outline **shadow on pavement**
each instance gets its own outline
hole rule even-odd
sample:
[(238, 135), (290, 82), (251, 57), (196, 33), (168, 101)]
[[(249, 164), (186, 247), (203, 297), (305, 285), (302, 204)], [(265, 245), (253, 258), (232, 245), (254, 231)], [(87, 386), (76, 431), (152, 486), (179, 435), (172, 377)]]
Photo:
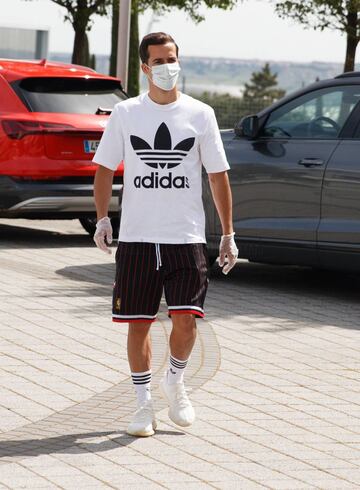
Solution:
[(29, 249), (36, 248), (47, 248), (76, 247), (88, 247), (95, 246), (92, 238), (86, 234), (64, 234), (59, 232), (19, 226), (0, 224), (0, 249), (15, 248), (25, 248)]
[[(310, 268), (291, 266), (278, 266), (250, 263), (242, 260), (226, 277), (216, 263), (211, 270), (210, 287), (213, 282), (217, 290), (222, 290), (224, 294), (224, 305), (219, 315), (223, 318), (230, 318), (236, 315), (247, 315), (261, 318), (269, 317), (275, 321), (270, 330), (274, 332), (302, 328), (304, 324), (318, 326), (330, 324), (341, 328), (360, 329), (358, 319), (360, 315), (360, 275), (346, 272), (319, 270)], [(285, 321), (283, 325), (276, 324), (276, 320)], [(234, 300), (234, 290), (238, 296), (238, 301)], [(268, 327), (255, 327), (265, 331)], [(233, 288), (229, 295), (227, 288)], [(216, 318), (216, 313), (211, 316)]]
[(211, 268), (211, 279), (214, 280), (238, 285), (242, 287), (255, 287), (260, 289), (296, 294), (304, 294), (308, 296), (323, 295), (329, 298), (333, 297), (338, 299), (349, 300), (358, 300), (360, 296), (360, 274), (345, 272), (315, 269), (305, 267), (289, 266), (281, 266), (250, 263), (245, 261), (237, 264), (233, 270), (226, 276), (221, 272), (221, 268), (216, 264)]
[(78, 266), (70, 266), (59, 269), (54, 272), (59, 275), (75, 281), (83, 281), (93, 283), (98, 285), (107, 286), (112, 286), (114, 281), (115, 273), (115, 263), (102, 263), (98, 264), (93, 264)]
[[(262, 291), (266, 293), (265, 302), (267, 297), (276, 293), (289, 295), (301, 301), (321, 299), (327, 300), (331, 299), (340, 300), (351, 303), (358, 302), (360, 298), (360, 275), (336, 271), (316, 270), (304, 267), (288, 266), (276, 266), (250, 263), (243, 261), (237, 264), (226, 277), (217, 263), (212, 266), (210, 276), (210, 282), (222, 283), (226, 285), (239, 287), (239, 294), (242, 289), (253, 290), (255, 294)], [(57, 270), (56, 273), (70, 279), (88, 282), (109, 287), (114, 280), (115, 268), (115, 263), (100, 263), (86, 265), (70, 266)]]
[[(124, 431), (114, 431), (94, 432), (64, 435), (38, 439), (32, 439), (8, 441), (0, 441), (0, 458), (8, 458), (22, 456), (31, 456), (48, 455), (52, 453), (61, 453), (82, 454), (92, 452), (98, 453), (129, 445), (138, 438), (129, 435)], [(156, 430), (155, 438), (158, 435), (167, 435), (176, 436), (185, 435), (185, 433), (178, 431)], [(121, 434), (117, 437), (113, 437), (105, 441), (95, 442), (86, 442), (86, 438), (102, 437), (115, 434)], [(85, 439), (85, 441), (79, 441), (79, 439)]]
[[(234, 269), (227, 276), (223, 275), (217, 263), (211, 268), (210, 279), (210, 292), (212, 282), (224, 292), (224, 304), (226, 308), (222, 308), (221, 316), (229, 318), (241, 314), (254, 315), (254, 305), (259, 316), (268, 316), (295, 323), (310, 322), (317, 325), (328, 324), (350, 328), (359, 328), (356, 320), (360, 315), (360, 275), (346, 272), (314, 270), (310, 268), (291, 266), (276, 266), (240, 261)], [(23, 226), (0, 223), (0, 249), (26, 248), (31, 249), (42, 248), (95, 247), (92, 238), (74, 226), (65, 228), (71, 232), (67, 234), (60, 231), (51, 231), (32, 226), (30, 222)], [(68, 292), (72, 295), (85, 296), (110, 296), (115, 273), (115, 263), (102, 263), (68, 266), (57, 270), (56, 274), (75, 281), (93, 284), (93, 287), (80, 288), (76, 291), (71, 287)], [(52, 291), (50, 287), (46, 294), (53, 297), (62, 292), (63, 285), (55, 284)], [(37, 264), (29, 264), (38, 275), (42, 272)], [(5, 259), (9, 262), (8, 267), (16, 267), (16, 262), (11, 265), (11, 259)], [(116, 240), (112, 249), (113, 259), (116, 251)], [(226, 298), (227, 287), (231, 288), (229, 298)], [(297, 328), (284, 326), (280, 328)], [(235, 300), (238, 293), (239, 301)], [(334, 308), (339, 308), (337, 313)]]

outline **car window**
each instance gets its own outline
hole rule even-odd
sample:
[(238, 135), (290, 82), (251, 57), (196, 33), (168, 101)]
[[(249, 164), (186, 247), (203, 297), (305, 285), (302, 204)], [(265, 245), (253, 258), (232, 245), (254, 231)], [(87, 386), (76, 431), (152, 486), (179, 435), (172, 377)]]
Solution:
[(353, 85), (332, 87), (317, 90), (297, 98), (273, 111), (267, 121), (261, 135), (266, 137), (307, 138), (330, 139), (337, 138), (346, 120), (360, 99), (360, 86)]
[(13, 84), (14, 89), (27, 106), (31, 112), (71, 113), (80, 114), (95, 114), (99, 107), (103, 109), (112, 109), (115, 104), (126, 98), (120, 88), (120, 83), (115, 80), (102, 79), (70, 78), (55, 78), (40, 77), (38, 78), (28, 78)]

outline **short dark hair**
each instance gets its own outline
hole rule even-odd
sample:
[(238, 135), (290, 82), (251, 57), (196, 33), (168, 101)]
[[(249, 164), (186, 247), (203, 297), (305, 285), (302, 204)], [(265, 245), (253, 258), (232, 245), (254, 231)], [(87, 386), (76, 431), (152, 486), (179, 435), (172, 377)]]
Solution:
[(169, 34), (162, 32), (153, 32), (155, 33), (150, 33), (143, 37), (139, 47), (139, 53), (142, 63), (147, 63), (149, 56), (148, 50), (148, 46), (153, 45), (161, 45), (169, 43), (174, 43), (176, 49), (176, 53), (177, 57), (179, 49), (178, 46), (174, 40)]

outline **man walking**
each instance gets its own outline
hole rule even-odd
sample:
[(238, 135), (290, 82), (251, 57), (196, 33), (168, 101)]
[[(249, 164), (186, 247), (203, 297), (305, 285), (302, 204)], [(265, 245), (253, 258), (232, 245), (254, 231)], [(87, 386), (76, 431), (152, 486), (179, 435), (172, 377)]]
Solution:
[(169, 417), (176, 424), (184, 427), (192, 424), (195, 417), (194, 409), (186, 393), (183, 379), (186, 366), (196, 338), (196, 317), (204, 317), (203, 307), (208, 285), (208, 262), (205, 233), (205, 219), (201, 191), (202, 164), (207, 172), (213, 197), (221, 222), (223, 235), (220, 242), (219, 263), (226, 275), (235, 264), (238, 254), (234, 238), (232, 219), (232, 197), (227, 173), (229, 169), (213, 108), (177, 90), (176, 84), (179, 72), (178, 47), (172, 37), (162, 31), (145, 36), (140, 45), (141, 68), (148, 78), (149, 91), (115, 105), (93, 160), (98, 166), (94, 183), (94, 194), (98, 218), (94, 240), (99, 248), (110, 253), (108, 246), (112, 240), (112, 228), (107, 214), (112, 192), (113, 173), (124, 159), (124, 182), (121, 219), (118, 246), (116, 253), (116, 274), (113, 292), (113, 321), (128, 323), (127, 351), (131, 374), (137, 396), (137, 409), (127, 431), (130, 435), (147, 436), (154, 434), (156, 423), (151, 397), (151, 350), (150, 325), (156, 318), (163, 290), (172, 322), (172, 329), (169, 342), (170, 352), (169, 366), (160, 383), (160, 391), (169, 404)]

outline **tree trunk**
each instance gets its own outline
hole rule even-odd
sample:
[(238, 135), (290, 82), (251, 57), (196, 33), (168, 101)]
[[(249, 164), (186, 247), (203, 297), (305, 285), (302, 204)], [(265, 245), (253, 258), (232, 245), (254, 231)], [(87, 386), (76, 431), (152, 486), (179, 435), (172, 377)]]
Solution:
[(112, 22), (111, 43), (111, 47), (110, 64), (109, 75), (116, 77), (117, 53), (118, 32), (119, 14), (119, 0), (112, 0)]
[(96, 70), (96, 58), (95, 54), (93, 54), (89, 56), (89, 64), (88, 66), (93, 69)]
[(87, 66), (89, 66), (89, 45), (86, 30), (84, 27), (78, 28), (74, 25), (75, 34), (73, 50), (72, 59), (71, 63)]
[(138, 16), (138, 9), (137, 0), (133, 0), (132, 3), (131, 17), (130, 28), (130, 38), (129, 59), (128, 82), (128, 92), (130, 96), (137, 96), (140, 90), (139, 75), (139, 39)]
[(359, 40), (357, 30), (358, 18), (358, 14), (357, 10), (353, 11), (349, 10), (347, 14), (347, 27), (346, 31), (347, 35), (346, 56), (344, 67), (344, 72), (354, 71), (355, 67), (355, 63), (356, 51)]

